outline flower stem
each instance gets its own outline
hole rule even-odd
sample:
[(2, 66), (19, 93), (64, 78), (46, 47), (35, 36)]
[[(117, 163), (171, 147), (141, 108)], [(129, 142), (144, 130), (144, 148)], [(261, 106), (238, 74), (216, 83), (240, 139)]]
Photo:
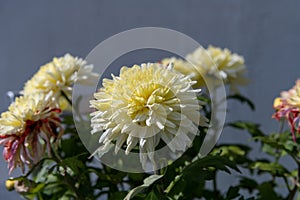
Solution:
[(215, 200), (218, 200), (219, 198), (219, 196), (217, 186), (217, 171), (215, 171), (213, 181), (213, 186), (215, 198)]
[(298, 176), (295, 180), (295, 184), (294, 187), (290, 192), (287, 198), (289, 200), (293, 200), (297, 192), (298, 188), (298, 186), (300, 178), (300, 163), (298, 160), (297, 164), (298, 168)]
[(49, 157), (45, 158), (44, 158), (39, 161), (33, 165), (32, 165), (30, 169), (24, 176), (24, 177), (28, 177), (34, 172), (36, 168), (43, 164), (44, 161), (46, 160), (50, 160), (55, 161), (55, 159), (51, 158), (47, 158)]
[(62, 90), (61, 89), (61, 93), (63, 97), (67, 100), (70, 105), (71, 107), (72, 105), (72, 103), (71, 98), (70, 100), (66, 93)]
[(83, 199), (81, 200), (85, 199), (83, 195), (79, 192), (78, 187), (77, 189), (74, 185), (75, 180), (70, 179), (66, 174), (64, 177), (64, 182), (69, 188), (73, 193), (74, 191), (75, 196), (76, 194), (77, 199)]

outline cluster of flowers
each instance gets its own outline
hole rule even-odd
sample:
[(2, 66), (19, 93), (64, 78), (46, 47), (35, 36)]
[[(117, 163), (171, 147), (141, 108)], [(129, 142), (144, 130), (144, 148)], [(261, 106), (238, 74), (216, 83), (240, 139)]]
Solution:
[(51, 155), (51, 145), (60, 138), (63, 133), (63, 128), (59, 116), (62, 110), (67, 109), (69, 106), (66, 98), (71, 97), (72, 87), (75, 81), (84, 81), (96, 76), (92, 71), (93, 65), (86, 65), (86, 61), (67, 54), (63, 57), (57, 58), (41, 67), (37, 73), (26, 83), (22, 92), (22, 96), (16, 98), (14, 102), (9, 106), (8, 111), (2, 113), (0, 120), (0, 142), (4, 147), (3, 155), (8, 164), (10, 174), (16, 167), (20, 167), (24, 173), (25, 165), (30, 166), (40, 160), (46, 152)]
[[(148, 158), (154, 163), (154, 151), (160, 141), (164, 141), (171, 151), (183, 151), (192, 144), (191, 135), (198, 134), (198, 126), (207, 126), (207, 119), (200, 115), (201, 105), (197, 98), (198, 94), (205, 85), (205, 76), (214, 76), (222, 80), (236, 90), (237, 84), (244, 84), (248, 81), (244, 76), (245, 69), (243, 57), (233, 54), (228, 50), (209, 46), (206, 50), (202, 48), (197, 49), (192, 53), (186, 56), (186, 61), (175, 58), (167, 58), (158, 63), (151, 63), (122, 68), (119, 76), (114, 76), (110, 79), (104, 79), (101, 87), (94, 95), (94, 100), (90, 101), (91, 107), (95, 109), (91, 116), (92, 134), (100, 131), (101, 135), (99, 142), (103, 145), (97, 151), (107, 151), (108, 145), (114, 143), (116, 154), (123, 146), (127, 155), (135, 146), (139, 146), (141, 164), (145, 164)], [(1, 116), (0, 121), (0, 144), (4, 145), (4, 157), (7, 162), (10, 172), (17, 167), (24, 169), (25, 165), (29, 166), (40, 160), (45, 153), (51, 154), (51, 145), (61, 137), (63, 130), (59, 116), (62, 110), (69, 108), (68, 100), (72, 93), (72, 87), (75, 82), (86, 82), (99, 76), (92, 72), (93, 66), (87, 65), (86, 61), (67, 55), (60, 58), (54, 58), (52, 62), (46, 64), (26, 83), (22, 92), (23, 96), (17, 98)]]
[(297, 80), (295, 86), (293, 87), (288, 91), (284, 91), (281, 93), (281, 97), (276, 98), (274, 101), (274, 105), (273, 105), (276, 110), (275, 115), (274, 113), (273, 118), (277, 119), (279, 121), (283, 119), (287, 121), (290, 127), (294, 141), (296, 141), (296, 137), (295, 133), (299, 133), (300, 131), (300, 80)]

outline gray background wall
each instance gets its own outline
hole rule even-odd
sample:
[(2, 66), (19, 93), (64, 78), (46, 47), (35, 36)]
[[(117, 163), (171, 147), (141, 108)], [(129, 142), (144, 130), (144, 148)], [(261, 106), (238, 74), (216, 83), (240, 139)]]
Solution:
[[(48, 61), (54, 56), (59, 56), (69, 52), (75, 55), (85, 57), (91, 49), (106, 38), (127, 29), (146, 26), (156, 26), (170, 28), (185, 33), (196, 40), (205, 47), (210, 44), (228, 48), (244, 56), (249, 72), (249, 78), (253, 81), (241, 92), (255, 101), (257, 111), (252, 112), (247, 108), (238, 104), (228, 114), (228, 120), (243, 119), (253, 120), (262, 123), (265, 131), (277, 130), (277, 123), (271, 119), (273, 98), (277, 96), (281, 90), (290, 88), (300, 75), (300, 11), (300, 1), (252, 0), (236, 1), (232, 0), (222, 1), (213, 0), (201, 1), (137, 1), (109, 1), (97, 0), (84, 1), (80, 0), (64, 1), (8, 1), (0, 0), (0, 111), (4, 111), (9, 104), (4, 94), (8, 90), (20, 90), (24, 82), (37, 70), (39, 66)], [(1, 157), (0, 162), (0, 193), (1, 199), (18, 199), (16, 194), (7, 192), (4, 187), (4, 180), (8, 178), (6, 164)], [(238, 133), (226, 128), (221, 138), (221, 142), (238, 141), (247, 142), (248, 137), (242, 133)], [(226, 185), (234, 184), (235, 180), (234, 176), (226, 176)], [(231, 108), (234, 103), (230, 103)]]

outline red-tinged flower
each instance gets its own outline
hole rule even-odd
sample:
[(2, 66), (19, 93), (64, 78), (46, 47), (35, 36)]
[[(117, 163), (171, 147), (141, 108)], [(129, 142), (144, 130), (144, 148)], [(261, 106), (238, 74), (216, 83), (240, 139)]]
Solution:
[(7, 111), (1, 114), (0, 123), (0, 144), (4, 146), (3, 155), (4, 159), (8, 162), (9, 174), (17, 167), (21, 167), (23, 173), (26, 165), (30, 166), (41, 159), (46, 151), (50, 154), (51, 152), (51, 142), (60, 137), (63, 130), (60, 122), (59, 113), (62, 111), (54, 106), (45, 95), (39, 94), (29, 96), (16, 98), (15, 102), (10, 105)]
[(296, 141), (296, 138), (295, 133), (300, 133), (300, 80), (296, 80), (296, 84), (293, 88), (288, 91), (284, 91), (281, 93), (281, 97), (275, 99), (273, 106), (275, 110), (276, 108), (276, 112), (273, 116), (273, 118), (277, 119), (279, 121), (283, 119), (287, 121), (290, 127), (294, 141)]

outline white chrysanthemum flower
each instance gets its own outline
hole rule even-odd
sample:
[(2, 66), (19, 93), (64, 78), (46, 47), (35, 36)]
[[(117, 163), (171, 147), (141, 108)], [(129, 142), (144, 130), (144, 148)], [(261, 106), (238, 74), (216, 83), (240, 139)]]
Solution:
[(229, 84), (232, 91), (238, 91), (237, 86), (239, 85), (243, 85), (247, 84), (248, 80), (245, 76), (245, 72), (246, 70), (243, 57), (237, 54), (233, 54), (227, 49), (222, 50), (222, 49), (213, 46), (209, 46), (206, 50), (202, 48), (197, 48), (193, 53), (186, 55), (186, 59), (194, 65), (194, 74), (196, 74), (195, 79), (198, 79), (199, 83), (203, 82), (202, 76), (214, 76), (218, 78), (223, 80), (225, 84)]
[(40, 69), (25, 85), (23, 92), (24, 95), (30, 95), (36, 93), (43, 93), (49, 95), (50, 93), (54, 101), (60, 103), (61, 107), (66, 107), (67, 103), (65, 97), (62, 97), (62, 92), (69, 98), (71, 98), (72, 87), (75, 82), (83, 84), (87, 84), (94, 83), (98, 75), (92, 72), (93, 66), (91, 65), (87, 65), (85, 60), (75, 57), (71, 56), (70, 54), (66, 54), (64, 57), (54, 58), (53, 57), (53, 61), (48, 63), (40, 68)]
[(172, 63), (175, 70), (183, 74), (184, 75), (190, 76), (192, 80), (196, 81), (197, 83), (192, 86), (195, 87), (200, 87), (205, 86), (205, 82), (203, 78), (203, 76), (208, 74), (208, 71), (203, 68), (197, 68), (190, 63), (182, 59), (173, 57), (171, 58), (166, 58), (161, 61), (162, 64), (166, 66), (170, 64), (168, 63)]
[(201, 87), (205, 86), (205, 78), (217, 78), (224, 81), (225, 84), (229, 84), (232, 91), (237, 92), (238, 90), (237, 85), (244, 85), (249, 81), (245, 76), (245, 72), (246, 70), (243, 57), (236, 54), (233, 54), (227, 49), (222, 50), (222, 49), (210, 46), (206, 50), (200, 47), (190, 54), (185, 57), (187, 61), (173, 57), (174, 58), (167, 58), (162, 60), (162, 63), (165, 65), (172, 62), (174, 65), (174, 69), (182, 74), (191, 76), (192, 80), (197, 81), (194, 87)]
[(192, 143), (191, 137), (198, 134), (198, 126), (206, 126), (207, 119), (200, 114), (201, 105), (196, 96), (200, 90), (193, 90), (192, 86), (195, 82), (188, 77), (181, 74), (173, 70), (170, 64), (167, 68), (160, 64), (156, 63), (147, 63), (149, 64), (135, 65), (131, 68), (123, 67), (120, 72), (120, 77), (112, 76), (113, 80), (103, 79), (103, 86), (98, 92), (94, 94), (95, 100), (91, 100), (91, 107), (97, 109), (92, 114), (91, 127), (92, 125), (92, 134), (98, 132), (103, 132), (99, 140), (102, 146), (97, 150), (99, 154), (103, 154), (112, 143), (115, 143), (115, 154), (124, 146), (126, 155), (136, 146), (139, 146), (140, 158), (144, 168), (148, 155), (151, 162), (155, 164), (154, 155), (155, 148), (161, 140), (169, 147), (171, 151), (185, 151)]

